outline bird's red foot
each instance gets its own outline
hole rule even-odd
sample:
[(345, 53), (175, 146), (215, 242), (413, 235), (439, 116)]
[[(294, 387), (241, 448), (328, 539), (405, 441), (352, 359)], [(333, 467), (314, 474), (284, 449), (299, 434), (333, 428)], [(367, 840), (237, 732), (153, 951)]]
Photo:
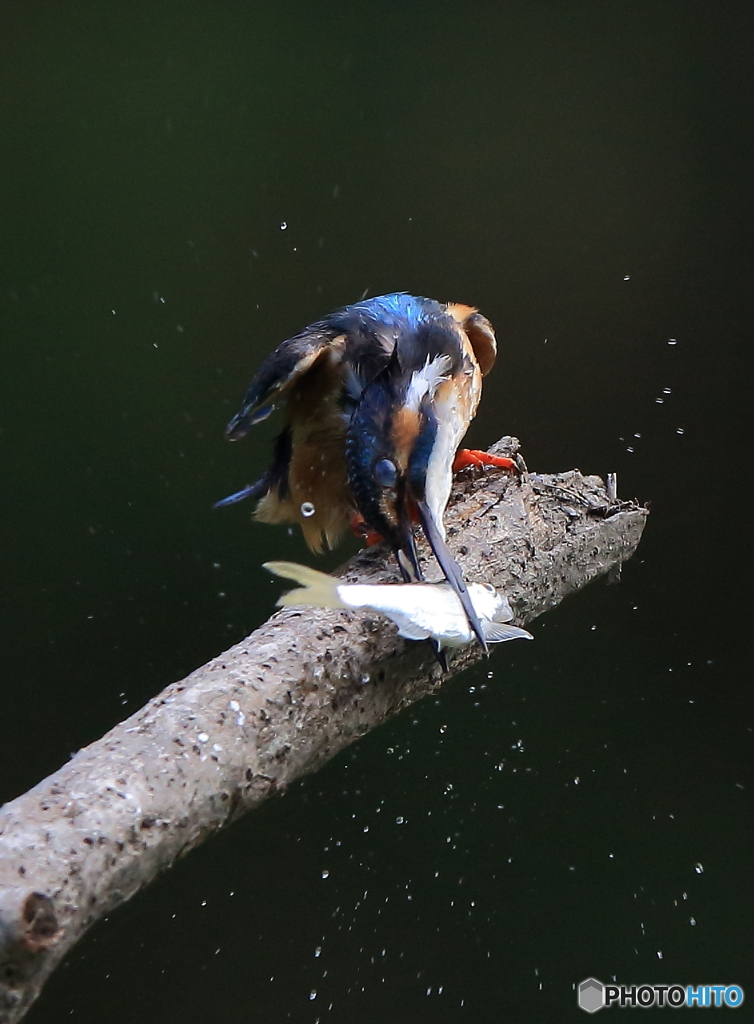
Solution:
[(349, 523), (349, 527), (353, 535), (364, 541), (366, 546), (372, 546), (381, 542), (384, 538), (376, 531), (370, 530), (363, 518), (359, 513), (354, 513), (351, 518)]
[(492, 455), (482, 450), (460, 449), (457, 453), (452, 467), (454, 473), (469, 466), (483, 467), (490, 466), (507, 469), (520, 474), (520, 468), (515, 460), (507, 457)]

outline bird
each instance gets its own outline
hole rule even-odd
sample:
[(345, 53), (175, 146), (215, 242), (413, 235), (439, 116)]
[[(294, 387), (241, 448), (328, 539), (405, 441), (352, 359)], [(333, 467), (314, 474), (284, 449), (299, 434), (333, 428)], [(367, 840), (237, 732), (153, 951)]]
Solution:
[(517, 472), (514, 460), (477, 451), (457, 452), (479, 404), (483, 378), (496, 362), (496, 338), (491, 324), (475, 307), (396, 292), (366, 299), (341, 308), (281, 343), (263, 362), (251, 382), (239, 410), (226, 427), (229, 440), (241, 439), (282, 401), (287, 402), (285, 425), (275, 441), (271, 466), (259, 480), (215, 504), (222, 507), (250, 497), (258, 499), (255, 518), (266, 523), (299, 523), (308, 546), (316, 553), (335, 546), (347, 528), (384, 539), (394, 551), (404, 582), (424, 580), (413, 535), (413, 522), (420, 525), (446, 579), (459, 596), (470, 625), (485, 652), (488, 643), (458, 565), (447, 547), (443, 517), (450, 493), (454, 469), (467, 464), (487, 463)]

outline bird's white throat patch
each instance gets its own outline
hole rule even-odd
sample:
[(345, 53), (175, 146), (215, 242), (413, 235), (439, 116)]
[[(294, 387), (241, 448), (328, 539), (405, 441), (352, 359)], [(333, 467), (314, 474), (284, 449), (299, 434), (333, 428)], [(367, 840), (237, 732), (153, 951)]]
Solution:
[(421, 400), (427, 395), (432, 399), (440, 384), (448, 378), (448, 372), (450, 368), (451, 360), (450, 356), (446, 354), (440, 354), (430, 361), (429, 356), (423, 367), (412, 374), (406, 395), (406, 407), (418, 412)]

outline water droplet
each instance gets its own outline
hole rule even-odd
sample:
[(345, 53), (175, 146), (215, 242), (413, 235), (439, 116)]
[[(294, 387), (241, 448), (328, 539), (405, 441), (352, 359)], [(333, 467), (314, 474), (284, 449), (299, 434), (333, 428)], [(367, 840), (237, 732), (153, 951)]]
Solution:
[(677, 339), (673, 338), (669, 338), (667, 344), (673, 346), (677, 344)]
[(629, 281), (630, 279), (630, 275), (624, 275), (623, 280), (624, 281)]
[(658, 959), (662, 960), (663, 958), (663, 952), (658, 950), (656, 954)]
[(664, 399), (662, 397), (658, 397), (655, 399), (655, 403), (658, 404), (662, 404), (664, 403)]
[(282, 231), (286, 230), (288, 226), (287, 222), (283, 221), (280, 225), (280, 230)]
[(442, 725), (439, 727), (439, 731), (442, 735), (443, 734), (447, 731), (447, 725)]
[(634, 452), (634, 448), (630, 446), (627, 446), (626, 451), (630, 453), (632, 453)]
[(694, 917), (690, 917), (689, 921), (692, 926), (695, 926), (696, 924), (697, 923), (695, 918)]
[(314, 954), (315, 957), (319, 957), (321, 955), (322, 947), (318, 945), (315, 949)]
[(314, 506), (311, 502), (303, 502), (300, 507), (301, 514), (306, 518), (311, 518), (315, 514), (316, 510)]
[(663, 389), (663, 394), (669, 395), (672, 393), (670, 388), (666, 388), (668, 387), (664, 388)]
[(641, 437), (641, 433), (636, 432), (633, 436), (638, 439), (642, 438)]
[(325, 869), (321, 872), (321, 877), (324, 879), (328, 878), (330, 873), (329, 870)]
[(704, 869), (702, 864), (698, 862), (697, 862), (694, 867), (695, 873), (699, 874), (703, 873)]
[(312, 989), (309, 994), (309, 997), (310, 1001), (316, 999), (317, 995), (317, 993), (316, 989)]
[(684, 428), (678, 428), (677, 427), (676, 432), (678, 435), (683, 435), (685, 432)]
[(397, 816), (395, 820), (397, 825), (398, 824), (402, 824), (406, 821), (405, 820), (403, 816)]

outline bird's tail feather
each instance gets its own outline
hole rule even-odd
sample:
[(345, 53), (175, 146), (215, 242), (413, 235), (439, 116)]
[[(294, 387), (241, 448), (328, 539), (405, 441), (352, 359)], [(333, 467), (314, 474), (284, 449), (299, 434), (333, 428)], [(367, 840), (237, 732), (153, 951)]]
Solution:
[(297, 563), (282, 561), (271, 561), (263, 564), (263, 568), (274, 574), (302, 585), (300, 587), (282, 595), (276, 604), (281, 607), (301, 604), (314, 607), (335, 608), (344, 608), (348, 607), (340, 598), (337, 588), (341, 581), (325, 573)]
[(248, 485), (237, 492), (215, 502), (212, 507), (217, 508), (225, 507), (239, 502), (248, 498), (261, 498), (269, 491), (270, 485), (270, 481), (269, 472), (253, 484)]

